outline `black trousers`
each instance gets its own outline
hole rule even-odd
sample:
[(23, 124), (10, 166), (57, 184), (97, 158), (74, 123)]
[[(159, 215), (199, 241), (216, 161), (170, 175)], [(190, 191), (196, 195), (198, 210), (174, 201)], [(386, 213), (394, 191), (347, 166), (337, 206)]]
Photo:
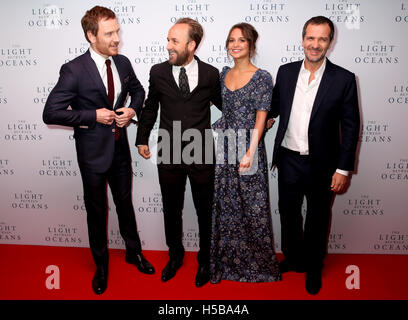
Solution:
[(189, 178), (192, 193), (193, 201), (198, 219), (199, 235), (199, 251), (197, 257), (199, 264), (209, 264), (211, 221), (211, 211), (214, 183), (214, 165), (209, 165), (204, 168), (197, 169), (192, 165), (180, 165), (169, 168), (162, 166), (158, 166), (158, 173), (163, 202), (164, 222), (166, 243), (169, 248), (169, 255), (170, 259), (182, 259), (184, 256), (184, 247), (182, 241), (183, 228), (182, 213), (184, 202), (185, 189), (187, 177)]
[(137, 229), (134, 210), (132, 202), (132, 175), (131, 158), (129, 153), (129, 149), (126, 145), (128, 142), (122, 134), (119, 139), (115, 144), (115, 152), (113, 161), (111, 166), (107, 172), (96, 173), (81, 167), (81, 171), (84, 193), (84, 200), (87, 213), (87, 218), (89, 242), (92, 255), (96, 265), (108, 267), (108, 241), (107, 234), (108, 208), (107, 185), (110, 187), (118, 216), (120, 234), (124, 240), (126, 248), (127, 254), (136, 254), (141, 252), (141, 244)]
[[(279, 204), (281, 227), (281, 239), (282, 251), (286, 259), (292, 263), (303, 263), (307, 270), (322, 268), (327, 248), (327, 240), (329, 229), (332, 198), (333, 194), (330, 187), (331, 183), (331, 174), (327, 173), (318, 172), (319, 168), (313, 169), (309, 156), (300, 155), (300, 154), (282, 147), (279, 149), (278, 172), (278, 182)], [(307, 208), (305, 220), (303, 228), (302, 204), (304, 197), (306, 197)]]

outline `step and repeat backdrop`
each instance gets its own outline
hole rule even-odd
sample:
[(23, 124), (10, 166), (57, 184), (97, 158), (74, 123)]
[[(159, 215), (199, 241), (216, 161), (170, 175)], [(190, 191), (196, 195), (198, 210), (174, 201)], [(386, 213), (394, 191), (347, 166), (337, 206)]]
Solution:
[[(46, 125), (42, 122), (42, 112), (47, 96), (57, 82), (61, 65), (86, 52), (89, 46), (84, 37), (80, 21), (86, 10), (98, 4), (111, 8), (116, 14), (121, 27), (121, 43), (120, 52), (130, 59), (138, 77), (147, 92), (149, 71), (152, 65), (167, 60), (166, 39), (168, 30), (178, 18), (187, 16), (195, 19), (203, 25), (206, 34), (196, 55), (221, 70), (223, 66), (232, 64), (223, 45), (232, 24), (243, 22), (252, 23), (260, 34), (254, 63), (259, 67), (268, 70), (274, 78), (280, 64), (303, 59), (301, 33), (304, 22), (314, 15), (328, 16), (336, 25), (336, 36), (328, 56), (331, 61), (355, 73), (358, 84), (362, 126), (358, 155), (358, 166), (347, 193), (337, 196), (334, 203), (328, 249), (329, 253), (353, 253), (408, 254), (408, 149), (406, 139), (408, 112), (408, 0), (312, 0), (166, 0), (144, 1), (129, 0), (107, 1), (19, 0), (0, 4), (0, 27), (2, 34), (0, 51), (0, 244), (23, 244), (57, 246), (88, 247), (88, 240), (81, 179), (77, 162), (72, 128)], [(128, 129), (133, 162), (133, 202), (143, 248), (149, 250), (166, 250), (163, 222), (163, 211), (156, 167), (153, 161), (141, 159), (134, 144), (137, 128), (133, 123)], [(188, 185), (183, 215), (184, 219), (184, 243), (187, 251), (197, 251), (199, 237), (194, 207)], [(276, 250), (280, 253), (280, 226), (277, 202), (277, 172), (270, 171), (271, 214), (273, 222)], [(110, 206), (108, 231), (110, 248), (125, 248), (119, 232), (115, 208), (109, 191)], [(277, 124), (265, 136), (270, 161)], [(153, 131), (150, 143), (151, 149), (155, 150), (157, 131)], [(220, 117), (220, 113), (215, 107), (212, 112), (213, 122)]]

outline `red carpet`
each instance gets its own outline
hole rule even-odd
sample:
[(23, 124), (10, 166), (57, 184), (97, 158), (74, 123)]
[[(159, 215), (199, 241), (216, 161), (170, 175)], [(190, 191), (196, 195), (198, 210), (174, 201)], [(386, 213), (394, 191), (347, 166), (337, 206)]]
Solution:
[[(323, 286), (319, 294), (315, 296), (308, 295), (304, 287), (304, 275), (291, 272), (283, 275), (283, 281), (272, 283), (243, 283), (224, 281), (217, 285), (209, 284), (197, 289), (193, 284), (197, 265), (195, 253), (187, 253), (182, 267), (174, 278), (163, 284), (160, 279), (161, 270), (167, 262), (167, 252), (157, 251), (144, 251), (145, 257), (156, 267), (156, 273), (152, 276), (141, 274), (135, 266), (126, 263), (124, 259), (124, 250), (110, 250), (110, 265), (108, 287), (105, 293), (100, 296), (94, 294), (91, 287), (91, 280), (94, 273), (94, 265), (88, 248), (79, 248), (9, 245), (2, 244), (0, 248), (0, 300), (7, 300), (174, 300), (408, 300), (408, 255), (373, 255), (329, 254), (325, 261), (325, 267), (323, 275)], [(360, 289), (349, 290), (346, 286), (346, 280), (350, 275), (345, 272), (348, 265), (358, 266), (360, 274)], [(47, 289), (46, 280), (50, 275), (45, 272), (48, 265), (57, 265), (60, 272), (60, 289)]]

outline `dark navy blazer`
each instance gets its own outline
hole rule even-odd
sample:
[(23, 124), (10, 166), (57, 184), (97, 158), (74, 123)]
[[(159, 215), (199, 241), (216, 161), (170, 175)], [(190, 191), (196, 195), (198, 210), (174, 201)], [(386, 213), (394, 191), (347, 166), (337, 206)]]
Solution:
[[(319, 172), (332, 175), (336, 169), (340, 169), (350, 171), (354, 171), (357, 144), (359, 139), (360, 123), (357, 89), (355, 75), (343, 68), (332, 63), (327, 59), (326, 65), (313, 106), (308, 129), (309, 154), (314, 168)], [(299, 61), (283, 65), (279, 68), (273, 93), (271, 108), (268, 118), (279, 116), (279, 124), (276, 135), (273, 156), (273, 165), (278, 164), (279, 160), (279, 148), (285, 135), (288, 124), (295, 92), (298, 77), (303, 61)]]
[[(95, 64), (88, 49), (86, 53), (65, 64), (61, 67), (59, 80), (49, 95), (43, 111), (43, 121), (47, 124), (54, 124), (74, 127), (78, 163), (81, 169), (91, 170), (93, 172), (104, 172), (110, 167), (114, 153), (115, 142), (114, 123), (107, 125), (96, 122), (96, 109), (103, 108), (112, 109), (110, 105), (105, 87)], [(120, 108), (124, 106), (128, 96), (130, 97), (130, 107), (134, 109), (139, 117), (142, 108), (145, 95), (145, 91), (136, 76), (129, 60), (124, 55), (117, 55), (113, 57), (121, 83), (121, 92), (115, 104), (114, 109)], [(126, 127), (119, 129), (127, 141)], [(68, 110), (69, 105), (72, 110)]]

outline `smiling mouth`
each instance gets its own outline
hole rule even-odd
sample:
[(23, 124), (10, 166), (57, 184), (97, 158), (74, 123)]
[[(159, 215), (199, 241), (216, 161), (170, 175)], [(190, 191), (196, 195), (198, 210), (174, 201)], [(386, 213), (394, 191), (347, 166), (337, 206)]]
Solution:
[(309, 51), (310, 55), (314, 56), (318, 56), (321, 55), (321, 51)]

